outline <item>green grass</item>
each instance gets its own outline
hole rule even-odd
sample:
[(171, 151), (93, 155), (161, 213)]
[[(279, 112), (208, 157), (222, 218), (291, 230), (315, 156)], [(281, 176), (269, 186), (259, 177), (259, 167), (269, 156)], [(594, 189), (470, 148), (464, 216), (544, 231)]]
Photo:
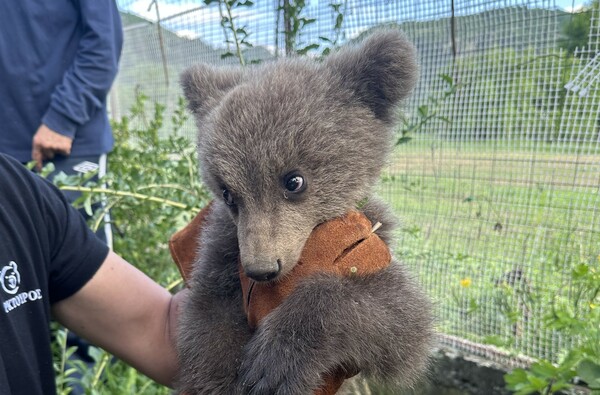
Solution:
[(590, 153), (596, 150), (529, 142), (461, 142), (415, 139), (414, 143), (399, 146), (382, 180), (380, 190), (402, 219), (400, 242), (395, 253), (416, 273), (436, 304), (440, 331), (472, 340), (496, 345), (518, 354), (556, 360), (572, 340), (563, 338), (545, 324), (557, 297), (569, 298), (571, 273), (576, 264), (584, 263), (597, 267), (600, 250), (600, 196), (598, 183), (600, 154)]

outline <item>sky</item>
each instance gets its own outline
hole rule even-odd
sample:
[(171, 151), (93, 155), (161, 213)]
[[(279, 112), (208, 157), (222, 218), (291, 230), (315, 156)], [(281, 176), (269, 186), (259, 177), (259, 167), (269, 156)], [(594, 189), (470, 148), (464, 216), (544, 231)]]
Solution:
[[(162, 18), (182, 12), (190, 9), (197, 8), (203, 1), (175, 0), (160, 0), (159, 4), (161, 16)], [(154, 8), (149, 9), (150, 0), (122, 0), (117, 2), (121, 8), (125, 10), (131, 11), (136, 14), (150, 20), (155, 20), (156, 16)], [(580, 0), (555, 0), (556, 7), (569, 12), (580, 10), (584, 2)], [(317, 0), (312, 0), (308, 3), (317, 3)], [(218, 19), (218, 14), (213, 16)]]
[(577, 11), (581, 9), (583, 5), (583, 2), (579, 0), (556, 0), (555, 3), (558, 8), (568, 11), (568, 12)]
[[(158, 0), (161, 19), (203, 7), (201, 12), (188, 13), (181, 16), (164, 22), (165, 27), (183, 37), (193, 38), (202, 37), (206, 41), (214, 45), (221, 44), (223, 39), (221, 35), (215, 36), (214, 31), (214, 26), (218, 26), (220, 19), (218, 7), (214, 4), (209, 7), (204, 6), (202, 0)], [(369, 19), (385, 20), (409, 20), (435, 18), (438, 11), (430, 4), (424, 4), (420, 7), (410, 7), (409, 2), (399, 3), (394, 3), (387, 0), (382, 0), (381, 6), (375, 5), (377, 1), (373, 1), (365, 8), (368, 12), (358, 18), (361, 24), (357, 24), (347, 27), (346, 33), (350, 37), (355, 36), (365, 29), (360, 26), (370, 26)], [(276, 0), (255, 0), (255, 5), (248, 8), (240, 8), (236, 10), (236, 15), (255, 32), (252, 43), (269, 47), (273, 39), (263, 34), (257, 34), (257, 26), (262, 26), (266, 23), (274, 24), (274, 15), (269, 4), (275, 4)], [(148, 5), (155, 3), (150, 0), (118, 0), (117, 3), (122, 10), (127, 11), (152, 21), (156, 21), (156, 9)], [(464, 0), (459, 3), (463, 11), (469, 13), (475, 12), (480, 6), (485, 7), (491, 4), (502, 4), (502, 1), (489, 1), (479, 2), (475, 0)], [(570, 12), (581, 10), (583, 0), (554, 0), (555, 7)], [(328, 9), (323, 0), (308, 0), (309, 7), (322, 8)], [(529, 5), (552, 4), (552, 0), (526, 0), (521, 2)], [(507, 0), (506, 5), (517, 5), (521, 1)], [(318, 28), (314, 25), (310, 25), (311, 30)]]

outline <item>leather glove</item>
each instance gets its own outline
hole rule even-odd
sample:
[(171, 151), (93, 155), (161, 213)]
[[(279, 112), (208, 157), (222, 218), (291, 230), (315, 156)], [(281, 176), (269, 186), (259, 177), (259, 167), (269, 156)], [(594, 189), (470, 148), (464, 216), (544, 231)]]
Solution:
[[(243, 294), (243, 306), (248, 318), (249, 327), (254, 328), (294, 290), (303, 279), (311, 275), (324, 272), (342, 276), (359, 276), (374, 273), (388, 266), (392, 260), (388, 246), (377, 236), (371, 223), (362, 212), (351, 211), (341, 217), (335, 218), (319, 225), (313, 230), (304, 247), (299, 261), (289, 274), (276, 282), (263, 283), (254, 281), (246, 277), (240, 263), (240, 278)], [(211, 208), (210, 203), (184, 228), (173, 235), (169, 241), (170, 252), (185, 281), (189, 278), (198, 248), (198, 241), (201, 228)], [(341, 367), (335, 371), (326, 373), (324, 379), (324, 385), (316, 391), (314, 395), (334, 395), (346, 379), (351, 377), (359, 372), (350, 372)]]

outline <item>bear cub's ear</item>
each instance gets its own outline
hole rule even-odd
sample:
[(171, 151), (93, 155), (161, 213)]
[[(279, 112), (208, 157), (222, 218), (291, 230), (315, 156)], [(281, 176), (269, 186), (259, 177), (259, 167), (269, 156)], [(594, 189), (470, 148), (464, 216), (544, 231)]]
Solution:
[(342, 85), (349, 89), (354, 93), (358, 100), (371, 109), (377, 118), (389, 124), (393, 122), (396, 108), (400, 101), (408, 96), (415, 86), (418, 76), (418, 67), (415, 48), (400, 31), (389, 29), (378, 31), (370, 35), (358, 45), (346, 47), (331, 55), (325, 62), (325, 66), (330, 68), (339, 75)]
[(237, 85), (241, 83), (244, 77), (244, 72), (238, 67), (216, 67), (205, 64), (197, 64), (187, 69), (181, 74), (180, 81), (185, 96), (188, 102), (188, 106), (191, 112), (200, 117), (206, 115), (220, 100), (226, 93)]

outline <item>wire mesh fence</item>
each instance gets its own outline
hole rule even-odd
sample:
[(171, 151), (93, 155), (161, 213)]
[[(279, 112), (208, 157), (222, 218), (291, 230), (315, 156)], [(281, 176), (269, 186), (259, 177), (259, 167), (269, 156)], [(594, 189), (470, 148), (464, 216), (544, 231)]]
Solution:
[[(600, 265), (600, 12), (597, 7), (587, 12), (588, 32), (583, 39), (569, 35), (564, 26), (581, 16), (560, 10), (549, 0), (518, 0), (396, 1), (378, 0), (310, 1), (292, 18), (300, 27), (291, 38), (289, 20), (281, 10), (289, 1), (228, 2), (243, 5), (229, 9), (223, 1), (183, 1), (119, 0), (126, 35), (121, 70), (110, 97), (112, 116), (124, 115), (139, 90), (173, 110), (181, 94), (177, 75), (193, 63), (236, 64), (241, 53), (246, 63), (264, 61), (296, 51), (317, 57), (330, 48), (358, 38), (374, 27), (385, 25), (402, 29), (418, 47), (422, 73), (416, 92), (406, 105), (404, 125), (398, 131), (398, 146), (382, 178), (380, 189), (403, 221), (396, 255), (409, 265), (435, 301), (442, 343), (514, 365), (539, 357), (555, 361), (574, 340), (547, 323), (559, 304), (581, 309), (571, 273), (582, 265), (598, 271)], [(183, 131), (193, 139), (194, 127), (191, 121)]]

